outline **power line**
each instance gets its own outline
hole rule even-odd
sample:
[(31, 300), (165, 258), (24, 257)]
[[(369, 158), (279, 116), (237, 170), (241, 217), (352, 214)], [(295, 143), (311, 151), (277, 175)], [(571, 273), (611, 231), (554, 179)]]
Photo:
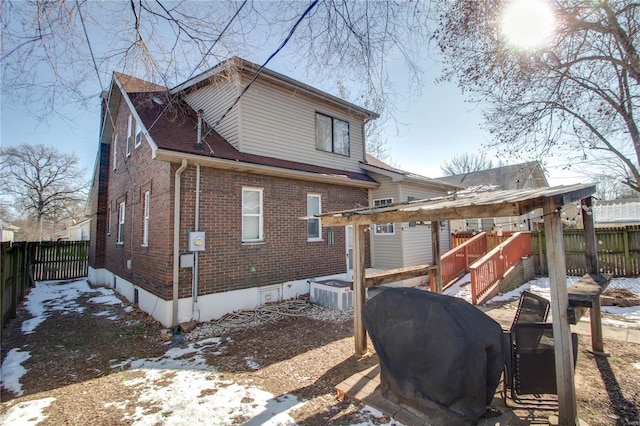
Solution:
[[(190, 74), (187, 78), (186, 81), (192, 78), (195, 73), (201, 65), (205, 62), (206, 58), (211, 52), (223, 35), (231, 25), (246, 4), (248, 0), (244, 0), (243, 2), (237, 10), (220, 33), (216, 39), (197, 65)], [(172, 102), (167, 102), (167, 104), (153, 122), (147, 129), (149, 132), (165, 112), (171, 103)], [(172, 97), (175, 98), (176, 94)]]
[(104, 86), (103, 86), (98, 68), (91, 44), (89, 40), (88, 34), (78, 0), (76, 0), (76, 4), (83, 30), (88, 46), (91, 56), (93, 63), (94, 68), (96, 72), (102, 92), (104, 90)]
[(256, 80), (263, 69), (284, 47), (289, 41), (300, 23), (306, 16), (317, 4), (320, 0), (314, 0), (307, 8), (299, 18), (289, 32), (286, 38), (280, 45), (256, 71), (252, 79), (244, 88), (229, 108), (225, 112), (211, 127), (204, 136), (205, 137), (209, 135), (214, 130), (233, 108)]

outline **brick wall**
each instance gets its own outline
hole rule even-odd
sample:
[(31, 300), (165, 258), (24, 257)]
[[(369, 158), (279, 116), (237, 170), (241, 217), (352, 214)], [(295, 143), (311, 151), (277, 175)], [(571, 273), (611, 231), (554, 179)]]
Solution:
[[(342, 272), (346, 269), (344, 227), (322, 228), (323, 241), (307, 242), (307, 222), (298, 218), (307, 215), (307, 193), (321, 194), (322, 211), (327, 212), (369, 205), (367, 189), (309, 182), (201, 167), (200, 231), (206, 232), (206, 251), (199, 254), (200, 295), (266, 285)], [(151, 148), (144, 139), (138, 149), (131, 145), (130, 156), (125, 156), (129, 110), (123, 102), (117, 115), (115, 132), (118, 136), (116, 168), (113, 169), (113, 142), (110, 148), (109, 178), (104, 237), (105, 268), (165, 300), (172, 299), (174, 174), (179, 165), (151, 159)], [(243, 186), (263, 188), (264, 242), (259, 244), (242, 244), (242, 190)], [(196, 166), (190, 163), (182, 176), (180, 254), (187, 253), (188, 231), (194, 230)], [(148, 189), (151, 196), (148, 247), (142, 246), (143, 232), (144, 194)], [(180, 268), (179, 298), (191, 297), (191, 269)], [(123, 244), (118, 244), (118, 206), (123, 201), (126, 206)], [(371, 263), (367, 251), (367, 265)], [(327, 238), (331, 231), (333, 238)]]
[(110, 146), (106, 144), (100, 144), (99, 152), (97, 173), (92, 184), (92, 188), (93, 192), (92, 196), (91, 215), (90, 234), (89, 265), (95, 269), (104, 268), (105, 264), (105, 248), (107, 229), (107, 204), (108, 190), (107, 185), (109, 173), (109, 158)]
[[(293, 180), (201, 167), (200, 231), (206, 232), (206, 251), (199, 254), (200, 295), (266, 285), (342, 272), (346, 271), (345, 248), (345, 227), (322, 227), (322, 241), (307, 241), (307, 222), (298, 218), (307, 216), (307, 193), (320, 194), (323, 212), (349, 209), (368, 204), (367, 190), (334, 185)], [(263, 221), (264, 243), (242, 244), (242, 213), (241, 196), (243, 187), (261, 188), (263, 192)], [(189, 166), (183, 175), (183, 218), (181, 230), (181, 252), (186, 251), (188, 230), (193, 229), (195, 218), (195, 166)], [(180, 285), (181, 297), (191, 296), (191, 288)]]
[[(108, 217), (105, 244), (105, 266), (108, 270), (165, 299), (170, 299), (172, 291), (172, 224), (173, 213), (171, 164), (164, 162), (156, 161), (151, 158), (151, 148), (144, 137), (139, 147), (135, 148), (135, 142), (131, 141), (130, 156), (126, 156), (126, 143), (129, 111), (124, 101), (118, 111), (114, 134), (118, 135), (117, 147), (111, 142), (107, 205), (105, 209)], [(150, 191), (150, 219), (148, 245), (143, 247), (144, 191)], [(120, 201), (125, 201), (125, 223), (123, 237), (123, 244), (118, 244), (118, 210)], [(113, 167), (113, 149), (117, 149), (115, 171)], [(127, 267), (130, 259), (131, 267)]]

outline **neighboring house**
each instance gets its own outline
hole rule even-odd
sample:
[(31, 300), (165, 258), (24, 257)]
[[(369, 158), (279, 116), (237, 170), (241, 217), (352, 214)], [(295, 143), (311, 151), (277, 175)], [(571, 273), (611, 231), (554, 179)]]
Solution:
[(367, 121), (377, 118), (377, 114), (265, 68), (244, 94), (243, 90), (252, 79), (259, 66), (234, 57), (172, 89), (114, 72), (110, 90), (104, 96), (100, 142), (89, 202), (92, 210), (89, 281), (113, 287), (166, 326), (193, 318), (203, 322), (226, 313), (310, 292), (310, 279), (329, 276), (347, 271), (347, 229), (323, 228), (320, 219), (311, 217), (316, 213), (351, 209), (368, 205), (371, 191), (382, 186), (365, 171), (364, 127)]
[(621, 199), (623, 200), (601, 201), (597, 201), (593, 206), (594, 223), (596, 227), (619, 227), (635, 225), (640, 225), (640, 199)]
[(15, 233), (19, 231), (20, 228), (5, 221), (0, 218), (0, 231), (2, 238), (1, 242), (13, 242), (15, 237)]
[[(373, 268), (390, 269), (432, 263), (431, 223), (409, 222), (401, 223), (376, 224), (371, 231), (372, 245), (372, 264)], [(404, 203), (416, 200), (445, 196), (450, 192), (463, 189), (459, 186), (397, 169), (367, 154), (366, 161), (362, 166), (376, 181), (380, 182), (380, 186), (370, 191), (370, 206), (381, 207), (386, 205)], [(440, 252), (445, 253), (450, 249), (449, 222), (443, 221), (439, 223), (440, 233)], [(427, 282), (428, 277), (421, 279), (406, 280), (403, 285), (416, 285)]]
[(88, 218), (69, 226), (60, 234), (58, 235), (57, 240), (60, 241), (89, 241), (90, 239), (91, 218)]
[[(504, 166), (460, 175), (456, 175), (437, 178), (438, 181), (460, 186), (469, 191), (502, 190), (540, 188), (549, 186), (543, 169), (538, 161)], [(542, 226), (543, 222), (541, 211), (535, 211), (526, 215), (509, 217), (457, 220), (452, 220), (450, 224), (452, 232), (465, 231), (524, 231), (537, 230)]]

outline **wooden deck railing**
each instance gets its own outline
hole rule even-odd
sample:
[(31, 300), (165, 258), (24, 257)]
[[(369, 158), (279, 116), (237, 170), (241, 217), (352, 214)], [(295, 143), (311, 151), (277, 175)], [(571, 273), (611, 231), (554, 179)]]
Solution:
[(471, 278), (471, 290), (472, 304), (476, 305), (495, 295), (497, 292), (499, 283), (507, 271), (518, 262), (521, 258), (532, 254), (531, 247), (531, 237), (529, 232), (517, 232), (510, 239), (496, 247), (481, 259), (481, 260), (470, 266)]
[[(485, 231), (487, 240), (487, 249), (492, 250), (500, 244), (510, 238), (515, 232), (507, 231), (500, 232), (494, 231)], [(456, 232), (451, 234), (451, 239), (452, 249), (460, 245), (469, 240), (477, 235), (477, 232), (463, 231), (465, 232)]]
[[(485, 232), (482, 232), (454, 248), (441, 257), (441, 270), (443, 290), (449, 286), (459, 277), (467, 273), (470, 265), (485, 254), (487, 250), (487, 237)], [(433, 277), (430, 284), (433, 292), (434, 290)]]

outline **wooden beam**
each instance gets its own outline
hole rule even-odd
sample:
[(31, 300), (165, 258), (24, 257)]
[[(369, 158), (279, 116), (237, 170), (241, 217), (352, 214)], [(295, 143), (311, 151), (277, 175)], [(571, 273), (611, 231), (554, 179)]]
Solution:
[(434, 265), (417, 265), (394, 269), (371, 273), (366, 275), (365, 280), (365, 287), (367, 288), (412, 278), (428, 275), (438, 268)]
[[(597, 253), (597, 245), (592, 206), (592, 196), (581, 200), (581, 207), (584, 206), (582, 212), (584, 235), (586, 264), (587, 274), (598, 274), (599, 271)], [(593, 304), (590, 309), (590, 320), (592, 347), (593, 353), (605, 354), (603, 340), (601, 320), (601, 313), (600, 298), (598, 295), (595, 299)]]
[(360, 224), (391, 223), (397, 223), (419, 221), (435, 221), (459, 219), (463, 219), (472, 217), (477, 218), (490, 218), (497, 217), (516, 216), (520, 214), (519, 208), (516, 203), (500, 203), (496, 204), (445, 206), (432, 206), (425, 208), (420, 208), (413, 210), (401, 210), (389, 211), (377, 213), (359, 212), (346, 215), (338, 215), (322, 216), (322, 222), (323, 226), (342, 226)]
[(442, 279), (440, 247), (439, 225), (439, 221), (431, 221), (432, 247), (432, 262), (436, 267), (434, 274), (434, 289), (436, 294), (442, 294)]
[(358, 355), (364, 355), (367, 349), (366, 332), (362, 318), (362, 308), (365, 301), (366, 292), (365, 287), (366, 258), (365, 253), (365, 232), (366, 226), (362, 225), (355, 225), (353, 229), (353, 251), (354, 263), (353, 268), (354, 298), (353, 302), (354, 306), (354, 330), (355, 352)]
[(554, 347), (558, 401), (559, 425), (575, 425), (577, 421), (577, 408), (572, 345), (570, 333), (570, 328), (567, 316), (568, 302), (568, 296), (566, 280), (566, 263), (564, 251), (562, 226), (560, 213), (553, 197), (545, 200), (543, 211), (549, 272), (551, 303), (553, 322)]

